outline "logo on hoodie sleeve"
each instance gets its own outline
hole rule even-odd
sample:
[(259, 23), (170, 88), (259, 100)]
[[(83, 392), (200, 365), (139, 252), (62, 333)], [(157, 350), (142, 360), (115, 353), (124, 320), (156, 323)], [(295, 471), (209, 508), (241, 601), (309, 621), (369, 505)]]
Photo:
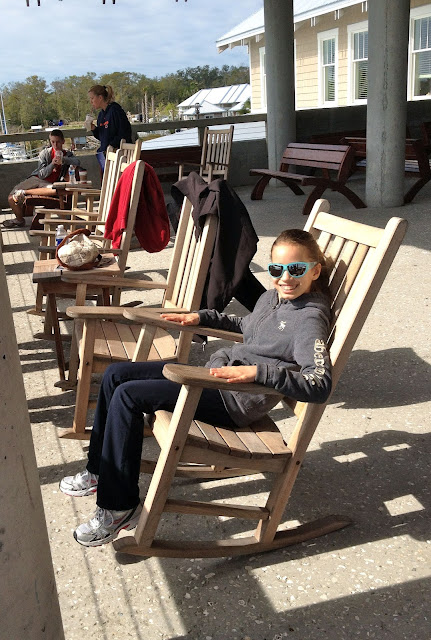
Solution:
[(319, 386), (324, 375), (326, 371), (325, 364), (325, 358), (327, 355), (327, 350), (326, 345), (324, 341), (320, 339), (316, 339), (314, 346), (314, 368), (313, 372), (307, 374), (303, 374), (303, 377), (313, 385), (317, 384)]

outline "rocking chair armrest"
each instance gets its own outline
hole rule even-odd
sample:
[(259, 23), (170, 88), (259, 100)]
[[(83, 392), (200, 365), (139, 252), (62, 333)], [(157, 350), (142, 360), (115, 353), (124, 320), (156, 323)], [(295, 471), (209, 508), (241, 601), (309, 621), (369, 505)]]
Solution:
[[(168, 284), (161, 282), (155, 282), (138, 279), (127, 278), (112, 276), (99, 276), (93, 271), (90, 273), (79, 275), (78, 276), (76, 271), (62, 272), (62, 280), (69, 283), (80, 284), (84, 283), (95, 286), (104, 287), (112, 287), (136, 289), (166, 289)], [(111, 248), (108, 252), (114, 252)]]
[(66, 315), (74, 319), (87, 320), (111, 320), (117, 322), (124, 322), (123, 313), (123, 307), (101, 306), (92, 307), (88, 306), (71, 306), (66, 309)]
[(182, 161), (184, 162), (179, 161), (175, 161), (175, 165), (184, 167), (187, 166), (199, 167), (202, 165), (198, 162), (188, 161)]
[[(73, 216), (83, 216), (97, 219), (98, 214), (99, 215), (98, 211), (88, 211), (84, 209), (61, 210), (53, 209), (54, 210), (47, 210), (45, 213), (45, 218), (40, 219), (40, 223), (53, 223), (57, 221), (58, 217), (66, 218), (70, 218)], [(48, 211), (51, 212), (51, 211), (55, 213), (55, 217), (46, 214)]]
[[(29, 235), (38, 237), (43, 238), (52, 238), (56, 236), (56, 231), (38, 230), (29, 230)], [(120, 249), (111, 248), (107, 249), (100, 248), (100, 253), (106, 252), (118, 254), (122, 252)], [(104, 238), (100, 235), (91, 234), (91, 235), (87, 237), (91, 240), (102, 241)], [(59, 221), (64, 223), (69, 221)], [(78, 227), (79, 229), (79, 225), (72, 225)]]
[[(88, 225), (95, 226), (103, 226), (107, 223), (105, 221), (91, 220), (75, 220), (56, 218), (58, 219), (42, 219), (40, 222), (46, 226), (51, 226), (53, 227), (60, 224), (76, 227)], [(32, 235), (37, 235), (38, 233), (37, 231)]]
[(209, 160), (204, 163), (207, 165), (218, 165), (224, 167), (229, 167), (229, 163), (225, 163), (220, 161), (213, 160)]
[(98, 211), (88, 211), (84, 209), (75, 209), (71, 210), (52, 210), (56, 212), (56, 217), (46, 216), (40, 219), (40, 223), (51, 223), (56, 222), (59, 217), (65, 219), (69, 219), (75, 216), (82, 216), (82, 220), (83, 219), (88, 217), (96, 220), (99, 215)]
[(29, 235), (42, 238), (46, 238), (55, 237), (56, 233), (55, 231), (39, 230), (29, 230)]
[(101, 192), (101, 190), (91, 186), (77, 185), (70, 185), (65, 188), (66, 193), (67, 192), (77, 192), (81, 193), (85, 195), (99, 195)]
[(163, 375), (168, 379), (179, 384), (198, 387), (232, 391), (241, 391), (254, 394), (261, 394), (274, 395), (282, 398), (283, 394), (269, 387), (255, 383), (230, 383), (210, 375), (209, 368), (205, 367), (198, 367), (186, 365), (170, 364), (166, 364), (163, 369)]
[[(239, 333), (218, 329), (211, 328), (199, 325), (184, 325), (171, 321), (166, 320), (160, 317), (160, 313), (169, 313), (171, 312), (168, 308), (158, 309), (152, 308), (150, 309), (137, 307), (124, 310), (124, 317), (129, 320), (140, 323), (159, 327), (171, 331), (189, 332), (196, 334), (219, 338), (230, 341), (243, 342), (243, 335)], [(189, 313), (190, 311), (175, 308), (171, 313)]]

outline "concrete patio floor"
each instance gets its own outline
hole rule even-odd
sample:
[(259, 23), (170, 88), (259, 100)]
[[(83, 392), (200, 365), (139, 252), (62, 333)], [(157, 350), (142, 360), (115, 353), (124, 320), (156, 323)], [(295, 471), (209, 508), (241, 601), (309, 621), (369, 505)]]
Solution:
[[(429, 467), (431, 452), (430, 304), (431, 186), (427, 184), (411, 205), (390, 210), (369, 209), (357, 210), (339, 194), (328, 193), (333, 213), (382, 227), (392, 215), (409, 219), (408, 233), (361, 334), (343, 376), (322, 419), (298, 478), (284, 521), (304, 521), (333, 512), (350, 516), (355, 524), (339, 532), (293, 547), (256, 556), (231, 559), (140, 559), (117, 555), (111, 545), (86, 550), (73, 540), (72, 530), (94, 510), (94, 497), (71, 499), (58, 490), (59, 479), (84, 468), (86, 443), (59, 439), (62, 430), (72, 424), (74, 393), (63, 393), (52, 385), (58, 378), (52, 343), (32, 339), (41, 328), (41, 318), (26, 313), (34, 305), (35, 289), (31, 276), (38, 242), (24, 229), (3, 232), (3, 253), (20, 354), (66, 640), (189, 639), (196, 640), (343, 640), (375, 638), (379, 640), (428, 640), (431, 636), (431, 553)], [(250, 214), (260, 240), (252, 269), (267, 287), (270, 283), (265, 271), (272, 239), (285, 227), (303, 227), (305, 219), (301, 214), (304, 197), (297, 197), (285, 188), (268, 188), (261, 202), (250, 202), (250, 186), (237, 189)], [(242, 500), (249, 494), (265, 494), (268, 486), (264, 475), (225, 481), (197, 483), (179, 479), (174, 485), (177, 496)], [(129, 275), (160, 278), (166, 273), (172, 245), (159, 254), (131, 251)], [(197, 521), (202, 530), (241, 533), (232, 521), (222, 519), (209, 523), (203, 517)], [(189, 532), (189, 527), (182, 517), (172, 517), (163, 529)], [(192, 362), (203, 363), (216, 342), (211, 341), (203, 355), (200, 345), (193, 345)], [(234, 301), (227, 310), (240, 313), (244, 310)], [(352, 187), (363, 196), (363, 178)], [(157, 293), (143, 299), (149, 303), (158, 302)], [(142, 478), (142, 496), (149, 480)], [(275, 408), (274, 416), (281, 419), (281, 409)], [(289, 419), (281, 427), (289, 431)], [(11, 214), (3, 210), (1, 220)]]

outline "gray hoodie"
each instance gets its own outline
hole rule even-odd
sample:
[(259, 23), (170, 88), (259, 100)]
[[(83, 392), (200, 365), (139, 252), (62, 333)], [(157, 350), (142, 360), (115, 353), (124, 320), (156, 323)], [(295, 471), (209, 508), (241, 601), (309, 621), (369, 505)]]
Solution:
[[(252, 313), (242, 318), (230, 317), (212, 310), (199, 310), (200, 323), (205, 326), (243, 333), (243, 343), (236, 343), (231, 347), (220, 349), (210, 357), (207, 367), (257, 365), (256, 382), (279, 391), (284, 395), (305, 402), (324, 403), (331, 392), (331, 365), (326, 346), (330, 323), (330, 309), (328, 299), (321, 293), (305, 294), (292, 301), (280, 300), (276, 289), (266, 292), (260, 297)], [(221, 391), (224, 403), (230, 415), (238, 426), (246, 426), (264, 415), (280, 401), (273, 396), (262, 394), (257, 395), (232, 391)]]
[[(52, 160), (52, 146), (47, 148), (43, 149), (39, 155), (37, 168), (31, 173), (31, 176), (38, 176), (41, 180), (45, 180), (53, 171), (55, 166)], [(66, 174), (70, 165), (79, 166), (80, 162), (79, 158), (75, 157), (71, 151), (63, 150), (63, 162), (60, 177), (64, 177)]]

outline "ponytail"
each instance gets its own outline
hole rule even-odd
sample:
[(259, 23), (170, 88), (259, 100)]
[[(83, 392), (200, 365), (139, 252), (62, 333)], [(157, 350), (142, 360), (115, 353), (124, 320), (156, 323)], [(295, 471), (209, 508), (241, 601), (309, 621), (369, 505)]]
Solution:
[(113, 88), (109, 85), (95, 85), (88, 90), (92, 93), (97, 96), (102, 96), (107, 103), (111, 103), (114, 99), (114, 95)]

